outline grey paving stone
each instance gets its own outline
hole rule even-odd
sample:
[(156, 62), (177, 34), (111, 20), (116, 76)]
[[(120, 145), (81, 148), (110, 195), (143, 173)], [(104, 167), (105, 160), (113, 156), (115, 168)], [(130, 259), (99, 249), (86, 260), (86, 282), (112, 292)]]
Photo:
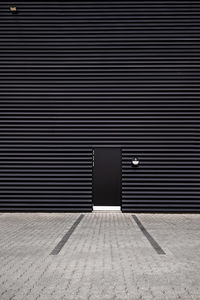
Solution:
[(67, 213), (35, 214), (27, 213), (1, 214), (0, 222), (0, 300), (92, 300), (188, 300), (200, 300), (200, 215), (190, 214), (185, 215), (172, 214), (136, 214), (140, 221), (165, 252), (167, 255), (158, 255), (136, 224), (130, 214), (98, 212), (85, 215), (58, 255), (50, 256), (51, 252), (71, 227), (80, 214)]

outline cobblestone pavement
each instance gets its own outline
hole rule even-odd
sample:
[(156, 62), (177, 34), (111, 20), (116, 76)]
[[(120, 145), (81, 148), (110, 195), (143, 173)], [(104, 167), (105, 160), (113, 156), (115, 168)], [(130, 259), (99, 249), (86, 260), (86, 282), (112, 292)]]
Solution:
[(57, 255), (49, 255), (81, 214), (55, 213), (48, 214), (40, 213), (34, 214), (26, 213), (0, 214), (0, 300), (73, 300), (147, 300), (151, 299), (162, 300), (168, 299), (173, 300), (200, 300), (200, 215), (150, 214), (137, 214), (138, 218), (148, 232), (161, 247), (166, 255), (159, 255), (152, 246), (130, 214), (97, 212), (86, 214), (77, 226), (60, 251)]

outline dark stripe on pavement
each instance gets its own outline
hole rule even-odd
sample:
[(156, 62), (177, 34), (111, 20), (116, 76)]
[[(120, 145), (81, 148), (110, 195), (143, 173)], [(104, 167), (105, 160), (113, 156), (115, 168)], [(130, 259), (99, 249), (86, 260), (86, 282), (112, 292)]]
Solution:
[(52, 251), (50, 254), (51, 255), (57, 255), (61, 250), (65, 244), (76, 228), (81, 221), (83, 219), (84, 215), (80, 215), (76, 221), (75, 221), (71, 227), (67, 232), (56, 246)]
[(164, 251), (151, 235), (149, 233), (145, 228), (137, 217), (136, 215), (132, 215), (133, 218), (136, 223), (147, 239), (155, 250), (159, 255), (165, 255), (166, 253)]

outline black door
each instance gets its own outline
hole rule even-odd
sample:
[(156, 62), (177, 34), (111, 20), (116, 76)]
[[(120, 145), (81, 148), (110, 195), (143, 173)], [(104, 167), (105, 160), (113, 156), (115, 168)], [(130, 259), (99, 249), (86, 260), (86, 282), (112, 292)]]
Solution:
[(95, 206), (120, 206), (121, 202), (121, 148), (94, 148), (94, 157), (93, 180), (93, 202)]

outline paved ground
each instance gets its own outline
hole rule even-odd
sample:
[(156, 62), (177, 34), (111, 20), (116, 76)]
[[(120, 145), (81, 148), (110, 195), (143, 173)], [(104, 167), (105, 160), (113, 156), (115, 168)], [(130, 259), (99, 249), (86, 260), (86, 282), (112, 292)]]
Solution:
[[(162, 300), (167, 299), (200, 300), (200, 215), (185, 215), (137, 214), (138, 219), (147, 231), (146, 237), (130, 214), (114, 213), (97, 213), (85, 214), (78, 225), (71, 227), (81, 214), (61, 214), (57, 213), (47, 214), (0, 214), (0, 300), (27, 300), (69, 300), (73, 299), (78, 300), (146, 300), (151, 299)], [(166, 254), (159, 255), (147, 238), (149, 233)], [(62, 250), (56, 255), (51, 255), (52, 251), (62, 239), (63, 244), (59, 246)], [(70, 232), (65, 236), (70, 227)]]

